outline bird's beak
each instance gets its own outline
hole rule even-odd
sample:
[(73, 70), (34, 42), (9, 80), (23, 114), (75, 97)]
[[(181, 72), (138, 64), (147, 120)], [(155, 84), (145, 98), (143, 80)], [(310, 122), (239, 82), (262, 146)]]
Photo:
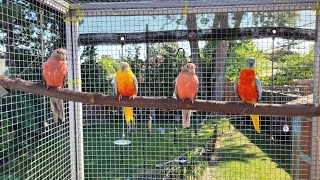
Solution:
[(253, 63), (249, 63), (250, 68), (254, 67), (253, 66)]
[(124, 66), (120, 67), (121, 71), (124, 71), (126, 69), (123, 67)]

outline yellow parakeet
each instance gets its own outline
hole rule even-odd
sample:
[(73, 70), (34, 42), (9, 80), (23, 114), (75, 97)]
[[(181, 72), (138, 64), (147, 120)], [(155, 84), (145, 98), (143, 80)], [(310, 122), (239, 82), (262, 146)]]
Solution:
[[(120, 65), (120, 69), (117, 71), (114, 83), (115, 90), (119, 97), (119, 102), (123, 96), (125, 97), (129, 97), (133, 99), (137, 95), (138, 89), (138, 82), (136, 77), (131, 70), (130, 66), (129, 64), (125, 62), (121, 62)], [(133, 129), (135, 124), (134, 120), (133, 111), (133, 107), (124, 107), (124, 111), (125, 119), (126, 123), (128, 124), (129, 132)]]

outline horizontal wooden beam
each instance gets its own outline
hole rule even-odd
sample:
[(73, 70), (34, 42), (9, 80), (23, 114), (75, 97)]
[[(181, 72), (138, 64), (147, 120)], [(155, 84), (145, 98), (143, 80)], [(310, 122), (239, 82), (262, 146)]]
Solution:
[(249, 104), (244, 104), (235, 102), (215, 101), (211, 101), (197, 100), (193, 103), (187, 102), (188, 101), (182, 102), (181, 100), (164, 97), (137, 97), (133, 100), (129, 100), (128, 98), (123, 98), (120, 102), (117, 96), (111, 96), (100, 93), (92, 93), (72, 91), (67, 89), (58, 90), (54, 88), (47, 89), (43, 84), (27, 81), (20, 79), (10, 79), (4, 76), (0, 76), (0, 85), (7, 89), (15, 90), (47, 96), (63, 99), (67, 101), (71, 101), (103, 106), (110, 106), (121, 107), (126, 106), (146, 108), (152, 108), (168, 110), (179, 110), (183, 109), (190, 110), (195, 110), (211, 112), (219, 112), (225, 114), (253, 114), (266, 115), (289, 116), (306, 116), (310, 117), (315, 116), (320, 116), (320, 108), (319, 104), (266, 104), (258, 103), (255, 108)]
[[(81, 3), (80, 11), (85, 16), (136, 16), (140, 15), (144, 16), (165, 15), (169, 15), (184, 14), (184, 1), (156, 0), (120, 0), (107, 0), (103, 2), (92, 2), (88, 3), (87, 0), (80, 1), (78, 0), (75, 2), (71, 1), (72, 4), (71, 9), (75, 17), (78, 13), (78, 2)], [(187, 13), (193, 13), (200, 14), (244, 12), (262, 12), (289, 11), (312, 10), (317, 8), (315, 1), (309, 0), (290, 0), (290, 3), (283, 1), (268, 0), (258, 1), (246, 1), (224, 0), (216, 0), (212, 1), (204, 0), (199, 0), (195, 1), (188, 1)]]
[(124, 33), (92, 33), (80, 34), (78, 41), (79, 45), (88, 45), (111, 44), (120, 44), (119, 37), (124, 35), (126, 38), (126, 43), (132, 44), (143, 43), (150, 43), (173, 42), (178, 41), (189, 40), (189, 36), (191, 33), (196, 34), (196, 39), (199, 40), (209, 41), (214, 40), (233, 40), (252, 39), (256, 39), (270, 37), (277, 37), (287, 39), (302, 40), (306, 40), (315, 41), (315, 30), (309, 29), (298, 28), (282, 27), (249, 27), (247, 28), (236, 28), (214, 29), (205, 29), (192, 31), (184, 30), (157, 31), (153, 32), (146, 32)]

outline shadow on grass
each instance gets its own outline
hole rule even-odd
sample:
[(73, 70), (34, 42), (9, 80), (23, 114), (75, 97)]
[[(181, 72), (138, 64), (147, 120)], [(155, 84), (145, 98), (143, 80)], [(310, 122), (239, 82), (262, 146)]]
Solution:
[(248, 150), (248, 145), (245, 144), (243, 145), (232, 146), (232, 148), (231, 148), (226, 147), (218, 149), (220, 150), (220, 159), (223, 161), (228, 160), (243, 161), (245, 162), (249, 160), (247, 159), (261, 158), (263, 157), (254, 153), (246, 152), (247, 148)]
[(265, 153), (275, 162), (277, 163), (280, 168), (284, 169), (287, 173), (291, 174), (292, 166), (292, 141), (290, 140), (281, 140), (281, 136), (273, 135), (273, 138), (275, 138), (275, 141), (271, 140), (271, 133), (263, 129), (262, 128), (261, 134), (256, 133), (253, 127), (253, 125), (250, 119), (249, 118), (246, 122), (245, 129), (243, 125), (241, 126), (239, 122), (234, 120), (230, 121), (234, 126), (237, 129), (245, 136), (254, 144), (257, 146)]
[[(137, 124), (137, 131), (132, 133), (127, 133), (125, 138), (131, 140), (132, 142), (129, 146), (122, 148), (113, 144), (113, 141), (121, 138), (122, 132), (122, 124), (114, 123), (92, 126), (84, 128), (84, 143), (85, 177), (93, 179), (121, 179), (130, 177), (134, 179), (138, 179), (149, 172), (153, 171), (157, 171), (156, 164), (172, 161), (176, 157), (190, 151), (196, 147), (202, 147), (203, 145), (212, 134), (213, 130), (213, 125), (209, 124), (204, 125), (204, 131), (199, 132), (199, 136), (195, 136), (190, 130), (179, 128), (182, 126), (174, 121), (161, 121), (154, 125), (152, 135), (148, 136), (147, 130), (144, 125)], [(165, 131), (161, 132), (157, 129), (161, 127)], [(174, 127), (178, 127), (177, 132), (174, 131)]]

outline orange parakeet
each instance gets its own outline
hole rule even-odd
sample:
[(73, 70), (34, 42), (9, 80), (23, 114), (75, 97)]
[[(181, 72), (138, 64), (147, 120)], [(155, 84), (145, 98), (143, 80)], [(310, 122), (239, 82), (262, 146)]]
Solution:
[[(56, 49), (52, 52), (50, 57), (43, 63), (42, 67), (43, 71), (42, 73), (45, 85), (47, 86), (47, 90), (50, 87), (54, 87), (58, 89), (58, 90), (62, 88), (64, 86), (67, 73), (66, 53), (64, 49), (60, 48)], [(50, 97), (50, 103), (51, 109), (53, 113), (53, 118), (55, 122), (63, 122), (64, 120), (64, 115), (63, 100), (61, 99), (54, 98)]]
[[(188, 99), (193, 103), (198, 91), (198, 84), (199, 84), (197, 76), (195, 72), (196, 67), (193, 63), (189, 63), (183, 66), (181, 71), (175, 80), (175, 90), (174, 95), (178, 98), (183, 100)], [(190, 127), (190, 123), (191, 111), (189, 110), (182, 110), (182, 122), (183, 128), (188, 128)]]
[[(133, 99), (137, 95), (138, 91), (138, 82), (136, 77), (131, 70), (130, 66), (129, 64), (125, 62), (121, 62), (120, 65), (120, 69), (117, 71), (114, 83), (115, 90), (119, 97), (119, 102), (123, 96), (125, 97), (129, 97)], [(135, 127), (134, 126), (133, 107), (124, 107), (124, 110), (125, 120), (128, 125), (129, 129), (129, 133), (132, 130), (130, 129)], [(132, 121), (132, 125), (131, 127), (131, 123)]]
[[(261, 83), (258, 77), (256, 77), (256, 72), (254, 67), (255, 65), (255, 59), (253, 58), (247, 58), (245, 67), (241, 70), (239, 75), (236, 79), (234, 83), (234, 89), (239, 98), (243, 101), (254, 105), (258, 102), (262, 95), (262, 88)], [(259, 116), (260, 115), (250, 115), (254, 125), (254, 127), (258, 133), (260, 133)]]

